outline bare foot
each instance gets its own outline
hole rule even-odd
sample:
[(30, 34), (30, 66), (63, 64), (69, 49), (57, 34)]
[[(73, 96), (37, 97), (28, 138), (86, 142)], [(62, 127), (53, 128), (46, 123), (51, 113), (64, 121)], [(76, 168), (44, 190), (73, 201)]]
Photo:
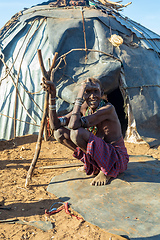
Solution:
[(110, 176), (106, 176), (101, 170), (100, 172), (93, 180), (90, 184), (91, 185), (99, 186), (104, 185), (106, 185), (111, 177)]
[(76, 171), (83, 172), (84, 171), (85, 172), (84, 166), (77, 168)]

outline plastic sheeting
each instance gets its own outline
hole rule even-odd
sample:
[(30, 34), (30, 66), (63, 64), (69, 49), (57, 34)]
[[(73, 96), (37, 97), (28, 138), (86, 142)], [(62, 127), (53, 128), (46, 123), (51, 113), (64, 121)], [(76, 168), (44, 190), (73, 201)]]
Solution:
[(149, 156), (138, 155), (140, 156), (131, 155), (127, 170), (111, 181), (110, 184), (103, 186), (91, 186), (90, 183), (93, 179), (93, 176), (87, 176), (85, 173), (74, 170), (69, 171), (57, 176), (53, 177), (47, 189), (50, 192), (54, 194), (63, 201), (66, 201), (70, 203), (72, 208), (83, 216), (85, 220), (109, 232), (119, 235), (128, 236), (130, 240), (155, 240), (160, 238), (160, 224), (159, 220), (160, 216), (160, 180), (159, 176), (160, 166), (160, 162)]
[[(15, 122), (12, 118), (16, 117), (16, 136), (21, 136), (27, 134), (38, 133), (42, 113), (44, 98), (44, 94), (40, 86), (42, 75), (38, 61), (37, 52), (37, 48), (41, 49), (46, 68), (48, 69), (48, 58), (52, 59), (55, 52), (58, 52), (59, 56), (68, 53), (70, 50), (77, 49), (67, 54), (55, 75), (55, 81), (57, 89), (57, 110), (59, 115), (63, 115), (72, 110), (74, 101), (80, 84), (84, 79), (90, 76), (100, 79), (107, 95), (119, 87), (126, 102), (128, 107), (128, 114), (131, 113), (135, 122), (135, 129), (141, 137), (151, 145), (158, 144), (160, 139), (160, 112), (159, 108), (160, 104), (160, 93), (159, 86), (160, 66), (159, 51), (160, 36), (138, 24), (135, 30), (135, 22), (123, 17), (118, 13), (85, 7), (83, 9), (87, 51), (85, 51), (84, 34), (82, 15), (82, 10), (80, 7), (74, 8), (55, 8), (51, 7), (47, 5), (37, 6), (22, 12), (20, 17), (7, 31), (1, 32), (0, 44), (1, 48), (0, 75), (1, 77), (0, 84), (0, 124), (4, 126), (0, 134), (0, 139), (9, 139), (14, 136)], [(111, 34), (117, 34), (123, 38), (123, 44), (118, 47), (114, 47), (109, 40)], [(16, 92), (15, 83), (17, 86), (19, 97)], [(120, 72), (123, 72), (123, 78), (121, 78)], [(127, 127), (131, 127), (130, 122)]]

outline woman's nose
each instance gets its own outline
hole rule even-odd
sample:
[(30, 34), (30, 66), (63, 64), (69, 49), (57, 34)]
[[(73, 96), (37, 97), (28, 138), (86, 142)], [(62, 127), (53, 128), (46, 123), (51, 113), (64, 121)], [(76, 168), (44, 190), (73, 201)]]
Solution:
[(90, 96), (92, 99), (94, 97), (94, 93), (91, 93)]
[(96, 96), (94, 95), (96, 95), (94, 91), (90, 93), (92, 94), (90, 95), (92, 98)]

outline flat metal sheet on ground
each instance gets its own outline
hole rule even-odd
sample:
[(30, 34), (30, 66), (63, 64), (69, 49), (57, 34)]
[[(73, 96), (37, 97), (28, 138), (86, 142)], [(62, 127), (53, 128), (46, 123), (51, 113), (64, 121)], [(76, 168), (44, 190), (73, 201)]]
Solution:
[(118, 179), (113, 179), (108, 185), (102, 186), (91, 186), (90, 183), (93, 177), (87, 175), (83, 172), (79, 172), (75, 169), (54, 177), (48, 187), (48, 191), (54, 194), (62, 200), (70, 203), (72, 208), (83, 216), (85, 220), (106, 230), (109, 232), (119, 235), (127, 235), (132, 240), (156, 240), (160, 239), (160, 162), (150, 156), (135, 156), (130, 156), (130, 160), (127, 171), (119, 175)]

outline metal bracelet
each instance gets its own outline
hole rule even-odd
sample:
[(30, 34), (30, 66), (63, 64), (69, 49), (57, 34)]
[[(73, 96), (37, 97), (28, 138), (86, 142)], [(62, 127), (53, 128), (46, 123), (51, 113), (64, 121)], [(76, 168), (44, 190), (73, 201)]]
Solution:
[(81, 106), (83, 103), (82, 99), (76, 99), (75, 104), (76, 105)]
[(56, 105), (55, 104), (53, 105), (49, 105), (49, 110), (56, 110)]
[(79, 100), (83, 102), (85, 101), (83, 100), (85, 99), (76, 97), (75, 100)]
[(56, 96), (55, 98), (50, 98), (50, 100), (56, 100)]

